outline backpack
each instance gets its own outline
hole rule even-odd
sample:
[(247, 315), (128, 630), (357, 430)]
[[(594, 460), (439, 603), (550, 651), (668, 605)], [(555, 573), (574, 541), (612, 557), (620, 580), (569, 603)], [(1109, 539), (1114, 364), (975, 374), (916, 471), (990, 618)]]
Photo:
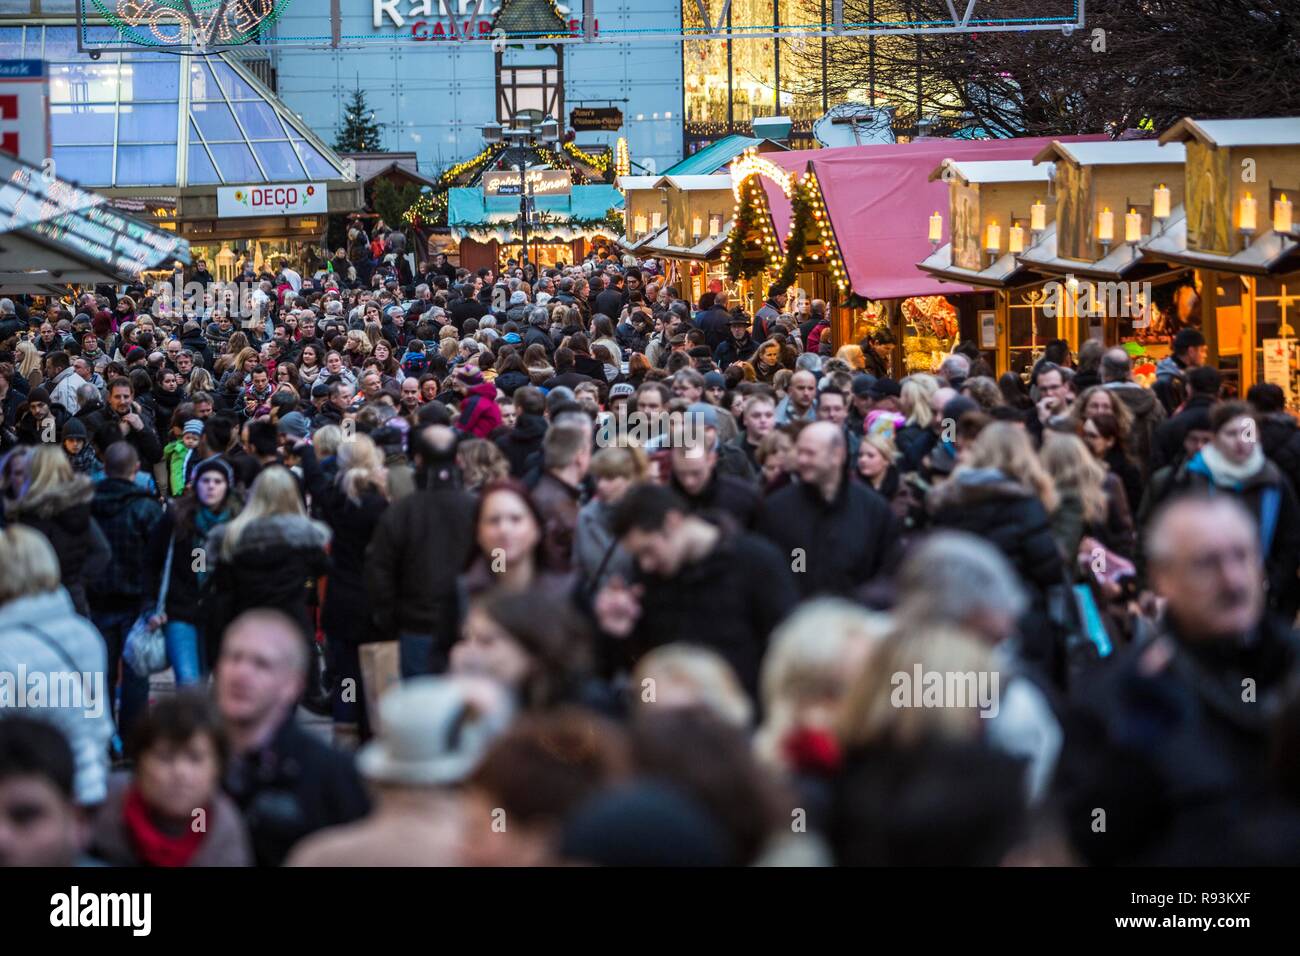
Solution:
[(423, 353), (407, 353), (402, 362), (402, 369), (406, 376), (417, 378), (427, 372), (429, 368), (429, 364), (427, 355)]

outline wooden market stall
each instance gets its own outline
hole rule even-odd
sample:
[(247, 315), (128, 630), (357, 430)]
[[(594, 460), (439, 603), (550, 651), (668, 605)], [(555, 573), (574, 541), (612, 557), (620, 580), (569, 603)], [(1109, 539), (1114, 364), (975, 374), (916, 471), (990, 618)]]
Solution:
[(1053, 141), (1042, 137), (985, 141), (923, 140), (911, 143), (798, 151), (746, 157), (731, 165), (737, 203), (727, 261), (731, 273), (753, 276), (755, 285), (789, 281), (810, 296), (828, 301), (835, 348), (869, 338), (897, 375), (933, 367), (963, 339), (978, 341), (980, 314), (994, 309), (994, 296), (987, 287), (955, 282), (919, 272), (915, 265), (930, 250), (929, 225), (932, 212), (950, 205), (948, 184), (930, 175), (943, 160), (1029, 161)]
[(1270, 381), (1282, 387), (1292, 408), (1300, 404), (1300, 380), (1297, 375), (1295, 310), (1300, 301), (1300, 243), (1293, 214), (1294, 197), (1300, 193), (1300, 117), (1227, 120), (1182, 119), (1158, 138), (1165, 148), (1184, 147), (1186, 197), (1172, 209), (1166, 229), (1143, 244), (1147, 258), (1192, 268), (1200, 298), (1200, 310), (1195, 317), (1206, 337), (1211, 361), (1224, 372), (1226, 383), (1243, 395), (1255, 382)]
[[(725, 174), (661, 176), (654, 183), (652, 189), (662, 197), (660, 209), (652, 209), (651, 216), (664, 212), (663, 225), (637, 246), (636, 255), (663, 259), (663, 274), (682, 296), (696, 303), (705, 291), (726, 288), (725, 273), (722, 263), (722, 249), (730, 229), (730, 215), (732, 207), (731, 178)], [(634, 233), (653, 225), (654, 220), (642, 221), (636, 217), (646, 213), (631, 210)]]

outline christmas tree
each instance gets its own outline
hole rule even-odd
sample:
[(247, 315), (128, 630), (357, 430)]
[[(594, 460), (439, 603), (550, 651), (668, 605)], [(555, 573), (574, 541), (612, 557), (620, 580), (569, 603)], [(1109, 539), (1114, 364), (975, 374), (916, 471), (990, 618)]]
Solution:
[(373, 113), (367, 105), (364, 91), (357, 87), (352, 94), (350, 103), (345, 108), (344, 122), (334, 145), (341, 152), (377, 152), (381, 150), (379, 126), (373, 120)]

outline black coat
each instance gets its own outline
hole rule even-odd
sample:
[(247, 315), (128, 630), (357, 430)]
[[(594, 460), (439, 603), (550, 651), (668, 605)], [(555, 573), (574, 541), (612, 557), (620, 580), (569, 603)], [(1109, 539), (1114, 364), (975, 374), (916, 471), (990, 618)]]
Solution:
[(332, 566), (327, 585), (321, 616), (321, 627), (331, 639), (362, 644), (371, 639), (371, 611), (364, 579), (366, 549), (388, 505), (387, 498), (375, 491), (364, 493), (358, 501), (351, 500), (337, 482), (321, 469), (311, 445), (302, 448), (303, 483), (312, 498), (313, 512), (330, 527), (333, 537), (331, 556)]
[(1284, 412), (1259, 416), (1259, 435), (1265, 453), (1291, 482), (1293, 489), (1300, 493), (1300, 428), (1292, 416)]
[(759, 670), (771, 632), (799, 601), (787, 558), (768, 541), (749, 533), (723, 535), (716, 546), (707, 556), (685, 565), (671, 578), (640, 574), (638, 580), (644, 587), (640, 616), (628, 642), (629, 650), (637, 657), (667, 643), (691, 643), (710, 648), (727, 660), (750, 695), (757, 697)]
[[(1216, 400), (1214, 396), (1192, 394), (1179, 412), (1159, 424), (1153, 433), (1151, 452), (1151, 472), (1181, 461), (1184, 456), (1183, 444), (1190, 427), (1193, 415), (1207, 410), (1215, 404)], [(1261, 436), (1265, 442), (1266, 454), (1268, 449), (1266, 429), (1261, 428)], [(1126, 490), (1130, 490), (1126, 479)]]
[(926, 502), (933, 527), (968, 532), (989, 542), (1003, 553), (1029, 592), (1030, 607), (1020, 621), (1025, 658), (1059, 681), (1063, 680), (1065, 661), (1061, 635), (1053, 628), (1048, 611), (1049, 597), (1067, 583), (1066, 570), (1061, 553), (1051, 532), (1049, 517), (1039, 498), (1023, 486), (1003, 476), (994, 479), (985, 471), (959, 473), (932, 491)]
[(496, 444), (508, 460), (510, 467), (512, 477), (521, 478), (528, 472), (528, 459), (540, 449), (549, 424), (543, 415), (522, 414), (517, 417), (514, 428), (496, 440)]
[[(142, 467), (147, 469), (162, 459), (162, 446), (159, 441), (154, 422), (148, 410), (137, 402), (135, 407), (144, 427), (138, 429), (129, 429), (122, 437), (136, 448)], [(110, 406), (105, 406), (83, 419), (92, 442), (101, 429), (111, 428), (120, 430), (120, 418)]]
[(458, 621), (457, 578), (467, 564), (474, 545), (474, 498), (461, 490), (439, 488), (419, 491), (391, 505), (379, 520), (365, 556), (365, 577), (375, 632), (388, 640), (403, 632), (434, 635), (440, 651), (445, 652), (455, 640)]
[(247, 825), (257, 866), (280, 866), (298, 841), (319, 830), (357, 820), (369, 813), (369, 801), (351, 756), (335, 750), (298, 727), (290, 716), (265, 748), (230, 760), (223, 787), (238, 806)]
[(11, 522), (25, 525), (43, 534), (51, 545), (58, 559), (62, 584), (67, 590), (78, 613), (89, 617), (86, 582), (99, 574), (111, 558), (108, 543), (91, 514), (92, 487), (89, 478), (78, 475), (62, 486), (40, 507), (29, 501), (20, 501), (9, 517)]
[(305, 637), (315, 639), (315, 626), (308, 608), (309, 582), (329, 572), (330, 562), (326, 549), (330, 539), (329, 529), (320, 522), (296, 515), (280, 515), (260, 520), (245, 529), (232, 556), (228, 558), (223, 554), (223, 546), (230, 524), (219, 525), (209, 536), (206, 551), (210, 579), (206, 582), (203, 600), (206, 632), (212, 649), (211, 660), (217, 660), (220, 638), (231, 621), (244, 611), (256, 608), (272, 608), (282, 611), (298, 623)]
[[(1092, 865), (1205, 863), (1215, 859), (1216, 846), (1255, 806), (1269, 779), (1271, 729), (1300, 663), (1300, 643), (1285, 627), (1267, 621), (1258, 627), (1253, 640), (1245, 642), (1190, 642), (1169, 626), (1151, 642), (1126, 650), (1108, 667), (1094, 671), (1091, 684), (1079, 688), (1066, 723), (1058, 786), (1076, 845)], [(1106, 809), (1108, 829), (1103, 840), (1091, 830), (1096, 808)], [(1243, 677), (1254, 679), (1254, 697), (1243, 702)]]
[(674, 476), (671, 481), (671, 487), (682, 499), (692, 512), (708, 517), (719, 517), (734, 524), (735, 528), (752, 529), (762, 509), (762, 500), (756, 484), (730, 475), (719, 474), (716, 468), (708, 483), (697, 495), (689, 495)]
[(626, 302), (626, 296), (623, 290), (614, 288), (606, 288), (596, 296), (595, 301), (594, 312), (606, 315), (615, 323), (619, 320), (623, 306)]
[(147, 605), (156, 600), (157, 593), (148, 589), (148, 545), (162, 517), (163, 507), (154, 497), (131, 481), (108, 477), (96, 486), (91, 506), (92, 514), (108, 541), (113, 556), (104, 570), (88, 583), (90, 601), (100, 610), (114, 606), (133, 609)]
[(888, 501), (859, 481), (844, 479), (834, 499), (828, 503), (817, 488), (799, 481), (769, 495), (756, 530), (777, 545), (789, 567), (802, 570), (793, 576), (803, 598), (819, 594), (848, 595), (880, 573), (891, 570), (898, 557), (899, 530)]

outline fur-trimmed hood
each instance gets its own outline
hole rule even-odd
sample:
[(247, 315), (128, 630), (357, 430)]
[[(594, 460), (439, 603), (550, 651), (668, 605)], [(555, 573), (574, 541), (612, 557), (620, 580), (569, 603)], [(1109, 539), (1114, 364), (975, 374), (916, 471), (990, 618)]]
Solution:
[(55, 517), (64, 512), (89, 506), (94, 494), (94, 485), (89, 476), (78, 474), (71, 480), (36, 494), (28, 494), (13, 505), (11, 515), (16, 518), (31, 516), (44, 519)]
[(954, 473), (951, 479), (935, 488), (927, 496), (927, 508), (932, 514), (942, 509), (969, 506), (988, 501), (1002, 499), (1020, 499), (1033, 497), (1033, 493), (998, 469), (985, 468), (961, 470)]
[[(235, 550), (236, 555), (280, 547), (306, 550), (326, 547), (332, 538), (330, 528), (323, 523), (300, 515), (278, 515), (260, 519), (244, 530)], [(220, 555), (225, 536), (229, 528), (228, 522), (213, 529), (208, 539), (207, 549), (209, 554)]]

